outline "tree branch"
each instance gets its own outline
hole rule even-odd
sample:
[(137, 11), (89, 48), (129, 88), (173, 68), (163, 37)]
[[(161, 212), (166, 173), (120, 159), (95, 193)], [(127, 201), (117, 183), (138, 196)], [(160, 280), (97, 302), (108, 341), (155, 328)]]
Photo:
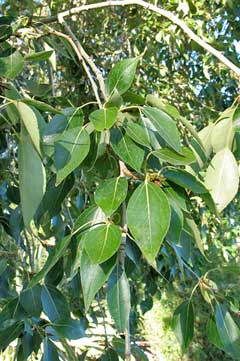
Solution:
[(227, 67), (233, 71), (240, 78), (240, 68), (238, 67), (228, 59), (219, 51), (203, 40), (190, 29), (184, 21), (180, 19), (175, 15), (171, 12), (158, 7), (158, 6), (150, 4), (148, 2), (141, 0), (114, 0), (112, 1), (108, 1), (91, 4), (86, 5), (82, 5), (60, 13), (58, 15), (47, 18), (44, 18), (39, 21), (43, 24), (46, 24), (54, 22), (58, 20), (58, 16), (65, 17), (77, 14), (83, 11), (91, 10), (101, 8), (113, 6), (118, 6), (137, 5), (147, 9), (158, 14), (158, 15), (163, 16), (168, 19), (172, 22), (180, 27), (189, 37), (203, 48), (208, 52), (215, 56), (221, 62)]
[(59, 13), (58, 18), (59, 23), (63, 26), (67, 33), (71, 38), (74, 42), (80, 53), (82, 57), (88, 64), (92, 70), (96, 77), (98, 81), (100, 89), (104, 98), (105, 101), (106, 99), (105, 86), (104, 79), (100, 71), (97, 67), (94, 62), (91, 58), (86, 52), (77, 38), (70, 28), (64, 20), (64, 17), (60, 15)]
[(95, 97), (100, 108), (102, 107), (101, 101), (98, 92), (98, 88), (88, 68), (86, 63), (81, 54), (78, 48), (72, 38), (69, 36), (56, 30), (51, 29), (49, 32), (54, 35), (64, 38), (67, 40), (74, 50), (77, 56), (79, 61), (82, 65), (88, 77), (92, 87)]

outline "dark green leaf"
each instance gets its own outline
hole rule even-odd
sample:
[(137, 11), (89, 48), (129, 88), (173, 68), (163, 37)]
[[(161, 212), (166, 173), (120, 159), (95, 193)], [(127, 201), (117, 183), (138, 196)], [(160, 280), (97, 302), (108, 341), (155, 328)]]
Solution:
[(43, 355), (41, 361), (59, 361), (58, 352), (56, 346), (46, 337), (44, 340), (44, 350)]
[(0, 331), (0, 350), (2, 350), (6, 348), (9, 344), (19, 336), (23, 329), (23, 322), (17, 322), (6, 328), (2, 331)]
[(123, 126), (126, 131), (126, 134), (133, 140), (137, 143), (141, 145), (148, 147), (146, 148), (151, 148), (151, 147), (148, 135), (146, 132), (146, 131), (143, 126), (131, 120), (124, 122)]
[(152, 263), (157, 255), (158, 252), (169, 227), (170, 221), (170, 208), (167, 197), (161, 189), (156, 185), (146, 181), (135, 190), (130, 199), (127, 208), (127, 220), (129, 228), (142, 252), (149, 262)]
[(182, 154), (184, 155), (180, 155), (172, 150), (167, 148), (159, 149), (153, 152), (154, 157), (155, 156), (164, 162), (166, 162), (175, 165), (185, 165), (190, 164), (196, 161), (196, 159), (193, 152), (188, 148), (183, 146), (182, 150)]
[(176, 124), (170, 116), (166, 113), (156, 108), (150, 107), (144, 107), (142, 110), (145, 115), (152, 123), (158, 132), (161, 138), (174, 150), (181, 155), (182, 155), (182, 150), (180, 142), (180, 139), (178, 131)]
[(41, 297), (43, 309), (44, 312), (48, 317), (50, 321), (55, 322), (64, 317), (70, 317), (70, 314), (67, 302), (65, 298), (59, 290), (53, 286), (49, 285), (43, 285), (42, 288)]
[(117, 328), (120, 332), (124, 332), (126, 327), (130, 312), (130, 290), (128, 280), (126, 275), (123, 269), (118, 264), (115, 268), (109, 279), (108, 284), (107, 296), (108, 308)]
[(33, 317), (39, 317), (41, 313), (42, 309), (41, 296), (41, 288), (40, 284), (35, 286), (30, 289), (23, 290), (20, 295), (20, 302), (25, 311), (27, 312), (29, 316)]
[(85, 307), (85, 312), (87, 312), (95, 295), (104, 284), (107, 280), (114, 266), (116, 261), (116, 257), (113, 257), (108, 260), (100, 265), (92, 263), (90, 259), (85, 250), (83, 250), (80, 259), (80, 267), (81, 281), (83, 292), (84, 301)]
[(64, 253), (69, 244), (71, 240), (71, 234), (62, 238), (57, 244), (51, 252), (46, 262), (41, 270), (35, 275), (33, 277), (30, 282), (29, 281), (28, 288), (29, 288), (33, 287), (42, 280), (51, 269), (57, 262)]
[(193, 304), (189, 301), (184, 301), (175, 311), (173, 317), (172, 326), (175, 334), (181, 346), (182, 352), (185, 353), (193, 337), (194, 329), (194, 313), (192, 305)]
[(22, 102), (29, 105), (34, 107), (40, 110), (41, 111), (43, 111), (55, 114), (62, 114), (61, 111), (56, 110), (55, 108), (48, 104), (44, 102), (37, 100), (28, 98), (19, 99), (21, 100), (21, 102)]
[(48, 326), (47, 331), (51, 333), (51, 329), (53, 329), (59, 338), (66, 338), (70, 340), (76, 340), (80, 338), (85, 336), (85, 332), (83, 322), (78, 320), (67, 318), (62, 318), (53, 323), (49, 328)]
[(165, 169), (162, 173), (162, 175), (172, 182), (175, 183), (184, 188), (190, 189), (192, 191), (197, 194), (208, 193), (208, 191), (204, 184), (190, 173), (184, 170), (180, 169), (176, 169), (168, 168), (170, 169)]
[(109, 348), (110, 349), (107, 349), (99, 359), (98, 361), (117, 361), (119, 360), (118, 355), (114, 350)]
[(116, 91), (121, 95), (127, 91), (130, 87), (134, 79), (135, 74), (138, 62), (139, 62), (139, 57), (135, 57), (137, 58), (133, 58), (125, 59), (117, 63), (113, 68), (108, 75), (106, 82), (106, 89), (109, 96), (110, 98), (114, 93)]
[(240, 360), (240, 330), (236, 323), (234, 321), (230, 313), (226, 308), (224, 305), (217, 303), (216, 306), (216, 313), (215, 313), (217, 329), (221, 341), (224, 347), (225, 351), (231, 355), (234, 359), (239, 360)]
[(139, 172), (141, 172), (141, 168), (144, 158), (144, 150), (141, 148), (134, 142), (125, 134), (123, 134), (121, 129), (117, 128), (113, 128), (111, 131), (111, 135), (110, 139), (111, 145), (115, 153), (125, 162), (134, 169)]
[(224, 347), (219, 335), (217, 328), (216, 322), (211, 318), (210, 317), (207, 323), (207, 328), (206, 330), (209, 341), (214, 344), (214, 345), (220, 349), (224, 350)]

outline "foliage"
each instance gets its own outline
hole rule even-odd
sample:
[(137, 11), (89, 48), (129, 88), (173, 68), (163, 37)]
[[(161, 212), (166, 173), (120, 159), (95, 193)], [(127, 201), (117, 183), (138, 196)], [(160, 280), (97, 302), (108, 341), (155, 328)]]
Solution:
[[(1, 312), (0, 349), (4, 350), (13, 340), (18, 339), (15, 351), (17, 360), (26, 360), (34, 354), (42, 354), (42, 360), (88, 359), (89, 348), (74, 347), (73, 340), (93, 336), (92, 323), (99, 324), (102, 317), (106, 334), (102, 334), (99, 360), (131, 358), (125, 350), (131, 347), (131, 353), (136, 360), (146, 360), (147, 356), (128, 335), (137, 334), (142, 314), (152, 307), (153, 301), (171, 282), (183, 300), (175, 310), (171, 324), (184, 354), (193, 340), (196, 310), (195, 300), (201, 296), (208, 313), (207, 335), (211, 343), (235, 359), (240, 356), (239, 297), (232, 286), (239, 281), (238, 251), (235, 245), (224, 245), (224, 236), (213, 240), (220, 228), (219, 219), (225, 220), (223, 211), (229, 212), (228, 219), (236, 221), (235, 199), (239, 185), (239, 126), (240, 112), (236, 81), (229, 70), (216, 63), (210, 65), (212, 57), (180, 34), (175, 25), (147, 11), (136, 12), (136, 7), (130, 5), (129, 12), (121, 7), (101, 9), (72, 16), (67, 23), (59, 17), (57, 23), (45, 16), (49, 9), (54, 16), (69, 4), (60, 1), (43, 3), (23, 1), (20, 5), (4, 0), (0, 21), (1, 127), (0, 241)], [(197, 33), (203, 38), (214, 29), (212, 43), (236, 62), (238, 58), (231, 36), (240, 32), (232, 26), (240, 7), (213, 1), (207, 11), (207, 1), (174, 1), (165, 4), (169, 11), (176, 10), (190, 28), (197, 20)], [(116, 336), (108, 337), (106, 329), (106, 305), (113, 320)], [(99, 352), (98, 342), (91, 346)], [(127, 21), (121, 25), (125, 13)], [(209, 12), (215, 15), (209, 19)]]

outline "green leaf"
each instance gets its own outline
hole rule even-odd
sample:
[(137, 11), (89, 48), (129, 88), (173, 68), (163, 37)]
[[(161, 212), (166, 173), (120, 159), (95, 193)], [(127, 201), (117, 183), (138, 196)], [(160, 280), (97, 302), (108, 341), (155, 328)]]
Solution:
[(179, 154), (170, 149), (166, 148), (159, 149), (153, 152), (154, 157), (155, 156), (164, 162), (166, 162), (175, 165), (185, 165), (190, 164), (196, 161), (196, 159), (193, 152), (188, 148), (183, 146), (182, 150), (182, 154), (184, 155), (179, 155)]
[(34, 145), (40, 156), (41, 156), (40, 141), (41, 143), (40, 136), (40, 129), (41, 125), (39, 124), (39, 120), (37, 117), (36, 113), (28, 106), (22, 102), (17, 100), (16, 104), (17, 110), (18, 110), (23, 123)]
[(94, 126), (97, 131), (100, 131), (111, 128), (113, 126), (116, 121), (118, 113), (118, 109), (115, 107), (108, 107), (110, 108), (105, 108), (97, 110), (91, 113), (89, 116), (90, 121), (92, 122)]
[(179, 241), (180, 237), (183, 227), (183, 213), (182, 211), (176, 202), (171, 202), (171, 199), (169, 199), (171, 208), (171, 217), (170, 224), (166, 237), (168, 240), (177, 244)]
[(53, 267), (64, 253), (69, 244), (71, 240), (71, 234), (64, 237), (59, 241), (57, 243), (49, 255), (47, 260), (42, 269), (36, 274), (33, 277), (29, 283), (27, 288), (29, 288), (33, 287), (42, 280)]
[(81, 108), (77, 107), (71, 107), (63, 109), (63, 112), (66, 118), (66, 128), (70, 129), (72, 128), (79, 127), (83, 126), (84, 118), (83, 112)]
[(145, 107), (141, 109), (145, 115), (152, 123), (158, 132), (159, 136), (174, 150), (181, 155), (182, 155), (182, 150), (180, 140), (180, 138), (177, 127), (175, 122), (168, 114), (161, 110), (156, 108), (150, 107)]
[(162, 110), (166, 113), (168, 113), (171, 117), (176, 118), (180, 118), (179, 110), (170, 104), (166, 104), (161, 101), (158, 97), (150, 94), (148, 94), (146, 98), (146, 103), (154, 107), (158, 108)]
[(20, 52), (19, 51), (15, 51), (14, 53), (9, 56), (5, 57), (0, 57), (0, 76), (6, 78), (11, 79), (15, 79), (22, 70), (24, 65), (24, 59)]
[(119, 360), (118, 355), (113, 349), (108, 348), (101, 356), (99, 360), (100, 361), (117, 361)]
[(227, 148), (231, 149), (234, 135), (233, 122), (231, 117), (220, 120), (216, 125), (215, 125), (211, 133), (211, 142), (214, 153), (216, 153), (220, 151), (225, 148)]
[(216, 322), (211, 318), (210, 317), (207, 323), (207, 329), (206, 327), (207, 336), (210, 342), (220, 349), (224, 350), (224, 347), (219, 335), (217, 328)]
[(61, 318), (54, 323), (49, 327), (47, 327), (47, 330), (50, 334), (53, 329), (59, 338), (66, 338), (70, 340), (76, 340), (80, 338), (85, 336), (85, 332), (83, 324), (83, 322), (78, 320), (67, 318)]
[(225, 148), (216, 154), (211, 161), (211, 162), (207, 169), (205, 179), (205, 183), (207, 188), (209, 189), (213, 199), (215, 201), (218, 211), (221, 212), (232, 200), (236, 195), (238, 191), (239, 183), (239, 172), (237, 163), (233, 155), (229, 149)]
[(17, 322), (6, 328), (5, 327), (3, 331), (0, 331), (0, 350), (4, 350), (8, 345), (20, 335), (23, 329), (23, 322)]
[(147, 135), (146, 131), (142, 125), (135, 122), (131, 120), (128, 121), (123, 123), (123, 126), (126, 131), (126, 134), (133, 140), (137, 143), (141, 145), (145, 146), (150, 149), (151, 149), (151, 147), (148, 134)]
[(144, 151), (145, 150), (140, 147), (134, 142), (125, 134), (123, 134), (121, 129), (119, 128), (112, 128), (111, 131), (110, 142), (114, 152), (118, 155), (121, 160), (122, 160), (138, 172), (141, 172), (141, 168), (144, 158)]
[(30, 224), (33, 219), (35, 214), (42, 199), (45, 191), (46, 185), (46, 178), (45, 169), (41, 160), (31, 141), (30, 137), (27, 133), (23, 125), (22, 127), (20, 140), (19, 147), (19, 174), (20, 194), (23, 217), (24, 222), (26, 227), (30, 230)]
[(108, 260), (100, 265), (92, 263), (90, 259), (85, 250), (83, 250), (81, 254), (80, 261), (80, 269), (81, 281), (83, 293), (85, 309), (86, 314), (96, 294), (99, 290), (104, 284), (107, 280), (115, 265), (116, 259), (117, 258), (113, 257)]
[(191, 302), (185, 301), (176, 309), (173, 316), (172, 325), (173, 330), (177, 339), (180, 344), (183, 353), (185, 353), (193, 337), (194, 331), (194, 314), (193, 307)]
[(153, 263), (155, 258), (157, 255), (163, 240), (169, 227), (170, 221), (170, 208), (168, 200), (163, 191), (156, 185), (149, 182), (145, 181), (133, 193), (128, 203), (127, 210), (127, 220), (128, 226), (138, 245), (149, 263)]
[(188, 233), (194, 238), (196, 245), (202, 254), (203, 255), (205, 256), (204, 249), (201, 237), (200, 232), (196, 224), (193, 219), (188, 213), (184, 212), (184, 223), (183, 227), (186, 232)]
[(55, 108), (48, 104), (44, 102), (38, 100), (27, 98), (21, 98), (23, 99), (18, 99), (22, 102), (30, 106), (32, 106), (40, 110), (41, 111), (47, 112), (55, 114), (62, 114), (62, 112), (55, 109)]
[(29, 316), (34, 317), (40, 317), (41, 311), (42, 311), (41, 294), (41, 287), (40, 285), (36, 285), (36, 286), (30, 289), (23, 290), (20, 295), (20, 303)]
[(9, 325), (4, 321), (14, 320), (15, 321), (19, 321), (26, 317), (27, 317), (27, 315), (20, 303), (19, 297), (16, 297), (8, 302), (3, 308), (0, 313), (0, 330), (4, 329), (4, 328)]
[(75, 222), (73, 229), (73, 234), (75, 234), (79, 232), (83, 232), (86, 230), (90, 229), (91, 227), (100, 223), (106, 223), (107, 218), (106, 216), (100, 208), (95, 206), (94, 204), (83, 211), (79, 216)]
[(123, 269), (122, 269), (118, 263), (110, 277), (108, 282), (107, 297), (108, 308), (111, 315), (119, 332), (124, 332), (126, 327), (127, 322), (129, 318), (130, 312), (130, 290), (128, 280), (126, 275)]
[(216, 306), (216, 313), (215, 313), (217, 329), (221, 341), (224, 347), (225, 351), (231, 355), (234, 359), (239, 360), (240, 360), (240, 332), (239, 328), (232, 318), (230, 313), (226, 308), (224, 305), (217, 303)]
[(212, 150), (212, 145), (211, 138), (214, 127), (214, 125), (215, 124), (211, 123), (209, 125), (205, 127), (200, 131), (198, 132), (199, 138), (200, 138), (205, 151), (207, 157), (209, 157), (211, 155), (213, 148)]
[(137, 66), (139, 61), (139, 57), (135, 57), (137, 58), (133, 58), (125, 59), (117, 63), (110, 72), (106, 80), (106, 89), (109, 96), (110, 98), (116, 91), (121, 95), (127, 91), (130, 87), (134, 79), (135, 74)]
[(127, 179), (124, 177), (119, 177), (107, 180), (106, 180), (98, 187), (96, 191), (94, 196), (96, 204), (103, 210), (106, 215), (107, 216), (111, 216), (118, 208), (125, 199), (127, 195), (128, 185)]
[[(125, 340), (121, 338), (113, 337), (112, 342), (113, 347), (123, 360), (125, 357)], [(135, 357), (136, 361), (149, 361), (148, 357), (146, 355), (137, 345), (133, 344), (131, 344), (131, 352), (134, 357)]]
[(162, 175), (168, 179), (170, 181), (184, 188), (190, 189), (192, 191), (197, 194), (208, 193), (208, 191), (204, 184), (190, 173), (184, 170), (180, 169), (176, 169), (168, 168), (170, 169), (165, 169), (162, 173)]
[(101, 225), (94, 228), (85, 233), (84, 238), (84, 247), (90, 258), (92, 262), (99, 264), (105, 261), (115, 254), (119, 247), (121, 242), (122, 234), (118, 226), (107, 224), (105, 225)]
[[(47, 185), (45, 194), (44, 195), (42, 201), (40, 205), (37, 213), (37, 217), (41, 218), (46, 212), (49, 216), (51, 218), (55, 216), (60, 213), (63, 201), (69, 192), (72, 188), (74, 184), (74, 177), (70, 175), (70, 176), (65, 179), (60, 185), (56, 186), (55, 187), (56, 178), (55, 176), (51, 178)], [(53, 201), (54, 198), (54, 203)]]
[(25, 56), (25, 60), (30, 61), (43, 61), (49, 59), (53, 53), (53, 50), (49, 50), (47, 51), (43, 51), (30, 53), (26, 55)]
[(55, 322), (62, 318), (66, 318), (70, 317), (70, 312), (68, 306), (68, 304), (65, 298), (62, 294), (56, 287), (49, 285), (43, 285), (42, 288), (41, 297), (43, 309), (44, 312), (48, 317), (50, 321)]
[(90, 147), (90, 139), (88, 134), (86, 130), (82, 127), (77, 127), (64, 131), (64, 133), (58, 137), (55, 146), (55, 163), (57, 171), (57, 178), (56, 183), (58, 184), (80, 165), (87, 155), (89, 151)]
[(56, 346), (46, 337), (44, 340), (44, 350), (43, 354), (42, 359), (41, 361), (59, 361), (58, 352)]

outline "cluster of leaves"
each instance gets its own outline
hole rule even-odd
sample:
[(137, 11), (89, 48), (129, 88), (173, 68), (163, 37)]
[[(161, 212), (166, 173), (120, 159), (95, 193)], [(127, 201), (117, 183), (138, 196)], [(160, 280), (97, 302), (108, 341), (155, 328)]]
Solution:
[[(173, 328), (184, 352), (188, 347), (193, 335), (194, 321), (193, 296), (197, 286), (212, 310), (212, 317), (208, 320), (207, 333), (211, 342), (231, 355), (234, 359), (239, 359), (240, 335), (238, 324), (231, 315), (238, 312), (238, 305), (226, 303), (208, 273), (203, 276), (195, 274), (191, 248), (196, 246), (195, 253), (203, 262), (206, 257), (199, 230), (192, 215), (195, 200), (202, 202), (217, 216), (233, 199), (238, 191), (239, 179), (239, 106), (235, 104), (222, 113), (214, 124), (210, 124), (198, 133), (176, 108), (149, 94), (145, 97), (129, 91), (140, 57), (126, 59), (117, 63), (108, 74), (105, 84), (107, 100), (99, 110), (92, 104), (67, 107), (58, 99), (55, 103), (47, 100), (49, 85), (43, 84), (26, 83), (24, 90), (18, 83), (25, 62), (43, 63), (53, 55), (53, 50), (41, 51), (27, 54), (13, 48), (7, 40), (16, 29), (12, 29), (12, 20), (2, 18), (2, 26), (11, 28), (2, 39), (3, 52), (0, 61), (0, 73), (7, 81), (4, 85), (1, 118), (1, 159), (1, 168), (5, 170), (2, 184), (1, 225), (6, 242), (15, 241), (19, 247), (18, 269), (7, 257), (2, 262), (1, 277), (6, 283), (5, 295), (2, 301), (4, 305), (1, 312), (0, 346), (3, 350), (18, 337), (17, 360), (25, 360), (43, 344), (43, 360), (58, 360), (61, 356), (70, 357), (72, 350), (66, 340), (73, 340), (84, 336), (89, 330), (90, 317), (95, 318), (92, 303), (101, 288), (118, 333), (124, 333), (131, 311), (137, 307), (131, 297), (138, 284), (135, 279), (136, 269), (157, 274), (164, 272), (164, 268), (170, 266), (173, 257), (182, 273), (186, 269), (198, 279), (191, 295), (177, 308), (173, 318)], [(107, 343), (101, 360), (123, 357), (124, 342), (118, 337)], [(147, 359), (134, 343), (131, 350), (136, 359)], [(239, 268), (227, 266), (225, 270), (239, 275)], [(15, 279), (21, 283), (21, 289), (13, 288), (11, 282)], [(19, 28), (28, 24), (28, 20), (21, 18)], [(121, 260), (122, 252), (126, 253), (125, 267)], [(147, 293), (154, 295), (156, 287)]]

